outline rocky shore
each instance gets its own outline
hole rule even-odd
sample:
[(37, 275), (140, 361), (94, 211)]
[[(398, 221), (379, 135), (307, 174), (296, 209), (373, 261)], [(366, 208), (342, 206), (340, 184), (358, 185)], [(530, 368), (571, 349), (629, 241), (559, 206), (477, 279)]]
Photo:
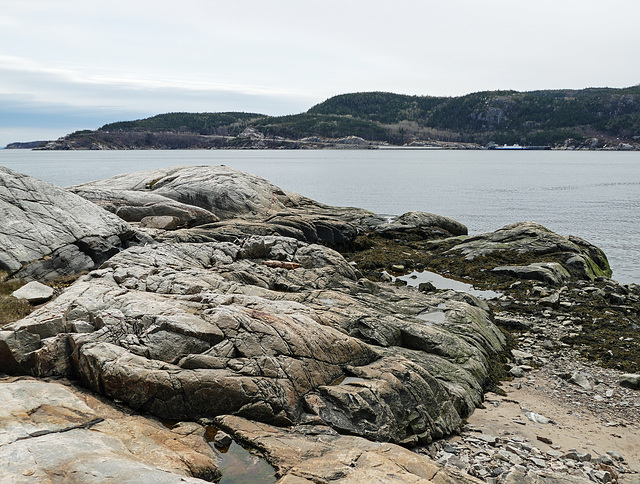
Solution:
[[(0, 230), (0, 269), (3, 281), (14, 285), (34, 281), (13, 296), (31, 301), (32, 311), (0, 327), (0, 391), (4, 393), (0, 457), (3, 479), (18, 482), (102, 482), (106, 480), (180, 482), (217, 481), (224, 472), (216, 448), (224, 433), (263, 456), (275, 469), (271, 482), (494, 482), (636, 482), (638, 451), (617, 443), (633, 441), (640, 409), (637, 374), (640, 360), (636, 336), (640, 289), (615, 283), (603, 251), (577, 237), (563, 237), (531, 222), (509, 225), (496, 232), (469, 237), (463, 224), (434, 214), (415, 212), (388, 219), (359, 208), (330, 207), (284, 190), (263, 179), (222, 166), (169, 168), (129, 174), (63, 189), (0, 167), (0, 212), (6, 222)], [(574, 413), (605, 416), (604, 428), (631, 431), (617, 442), (594, 442), (588, 460), (579, 441), (573, 450), (551, 432), (538, 432), (550, 443), (531, 442), (541, 418), (555, 420), (548, 428), (571, 427), (526, 399), (536, 394)], [(425, 282), (414, 288), (393, 276), (429, 269), (500, 293), (492, 301)], [(494, 430), (489, 420), (518, 402), (521, 414), (505, 413)]]

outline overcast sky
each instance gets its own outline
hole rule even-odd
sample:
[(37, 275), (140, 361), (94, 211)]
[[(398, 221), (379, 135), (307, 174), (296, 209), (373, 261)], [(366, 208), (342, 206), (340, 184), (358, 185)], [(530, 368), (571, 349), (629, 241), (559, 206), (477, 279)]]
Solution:
[(640, 4), (639, 0), (439, 0), (325, 0), (314, 2), (299, 0), (180, 0), (0, 0), (0, 147), (9, 142), (56, 138), (78, 129), (94, 129), (106, 123), (177, 111), (205, 112), (240, 111), (278, 115), (302, 112), (333, 95), (351, 92), (384, 91), (415, 95), (455, 96), (483, 90), (512, 89), (520, 91), (544, 89), (600, 87), (626, 87), (639, 84)]

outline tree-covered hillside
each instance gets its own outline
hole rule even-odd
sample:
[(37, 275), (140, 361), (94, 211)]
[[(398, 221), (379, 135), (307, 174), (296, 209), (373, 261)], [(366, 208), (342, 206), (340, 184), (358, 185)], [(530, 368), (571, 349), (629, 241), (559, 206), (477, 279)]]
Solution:
[(101, 131), (155, 131), (186, 132), (207, 135), (215, 134), (222, 135), (234, 135), (242, 131), (250, 121), (264, 117), (264, 115), (252, 113), (231, 112), (221, 113), (193, 113), (179, 112), (159, 115), (139, 120), (110, 123), (100, 128)]
[(96, 131), (85, 131), (74, 133), (59, 141), (48, 145), (48, 149), (79, 149), (230, 148), (234, 147), (281, 148), (325, 147), (348, 137), (357, 137), (373, 142), (395, 145), (464, 142), (483, 146), (493, 141), (499, 144), (548, 145), (556, 147), (625, 148), (640, 148), (640, 85), (624, 89), (594, 88), (579, 90), (552, 90), (527, 92), (505, 91), (478, 92), (458, 97), (413, 96), (382, 92), (352, 93), (333, 97), (300, 114), (276, 117), (253, 113), (167, 113), (135, 121), (125, 121), (108, 124)]
[(491, 140), (501, 143), (540, 144), (556, 144), (568, 138), (579, 138), (601, 137), (606, 140), (622, 139), (631, 142), (640, 135), (640, 86), (623, 89), (600, 88), (596, 89), (522, 92), (510, 91), (494, 91), (480, 92), (458, 97), (445, 98), (410, 96), (379, 92), (348, 94), (334, 97), (311, 108), (308, 113), (323, 114), (340, 114), (374, 121), (390, 126), (413, 125), (413, 131), (406, 136), (419, 136), (422, 128), (457, 134), (461, 140), (484, 144)]

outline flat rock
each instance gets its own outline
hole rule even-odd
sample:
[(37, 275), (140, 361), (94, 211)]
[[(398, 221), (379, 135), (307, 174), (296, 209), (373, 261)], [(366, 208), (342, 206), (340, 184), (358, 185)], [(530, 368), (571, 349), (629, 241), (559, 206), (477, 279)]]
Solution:
[(56, 482), (120, 482), (201, 483), (220, 477), (213, 451), (202, 437), (191, 435), (185, 436), (172, 432), (157, 421), (130, 415), (71, 386), (53, 382), (43, 382), (30, 379), (13, 380), (2, 377), (0, 386), (0, 481), (5, 482), (50, 482), (51, 476), (56, 476)]
[(54, 289), (51, 287), (36, 281), (31, 281), (12, 293), (11, 296), (20, 299), (25, 299), (31, 304), (39, 304), (47, 301), (53, 297), (54, 293)]
[(281, 477), (279, 483), (303, 483), (322, 482), (351, 483), (378, 482), (403, 484), (408, 482), (461, 483), (479, 483), (484, 482), (458, 471), (436, 464), (433, 460), (393, 444), (372, 442), (359, 437), (338, 434), (327, 427), (309, 427), (303, 426), (290, 429), (277, 428), (237, 417), (224, 416), (217, 419), (216, 424), (233, 434), (235, 438), (262, 451)]

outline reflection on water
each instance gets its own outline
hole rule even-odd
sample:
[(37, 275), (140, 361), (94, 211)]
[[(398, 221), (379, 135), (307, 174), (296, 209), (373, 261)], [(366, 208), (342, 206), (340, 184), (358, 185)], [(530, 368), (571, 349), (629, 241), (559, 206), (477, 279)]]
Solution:
[(438, 289), (451, 289), (466, 292), (474, 296), (487, 300), (496, 298), (502, 295), (497, 292), (489, 290), (480, 290), (476, 289), (470, 284), (451, 279), (430, 271), (414, 271), (406, 275), (399, 276), (393, 279), (405, 281), (409, 286), (418, 287), (420, 283), (430, 282)]
[(334, 386), (339, 386), (346, 385), (354, 383), (361, 383), (370, 381), (364, 378), (349, 376), (342, 376), (332, 383), (330, 384)]
[(446, 319), (446, 314), (442, 311), (434, 311), (432, 312), (422, 313), (416, 316), (417, 318), (427, 322), (438, 323), (443, 323)]
[(217, 430), (215, 427), (208, 427), (205, 437), (216, 454), (217, 458), (217, 464), (222, 474), (219, 484), (272, 484), (277, 481), (274, 468), (262, 457), (252, 453), (234, 441), (228, 447), (221, 449), (217, 448), (213, 443)]

